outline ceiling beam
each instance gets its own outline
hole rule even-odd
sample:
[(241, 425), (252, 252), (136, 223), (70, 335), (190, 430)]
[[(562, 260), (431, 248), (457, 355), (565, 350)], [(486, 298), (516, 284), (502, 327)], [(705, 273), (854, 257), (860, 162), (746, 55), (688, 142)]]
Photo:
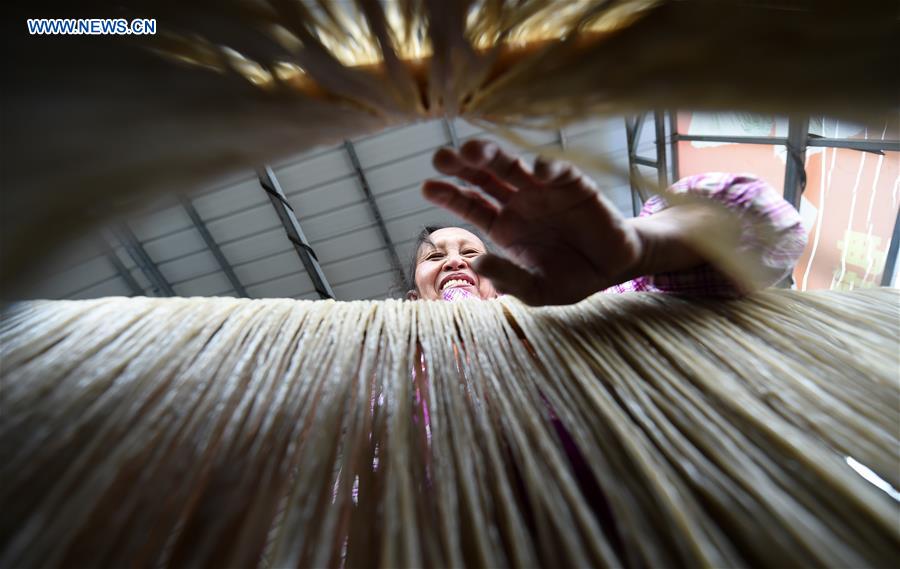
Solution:
[(375, 220), (377, 228), (381, 236), (388, 253), (392, 267), (400, 282), (405, 286), (407, 290), (411, 290), (411, 284), (404, 273), (396, 248), (389, 234), (384, 220), (364, 172), (359, 161), (355, 148), (351, 141), (345, 140), (344, 146), (360, 183), (371, 213)]
[(789, 120), (786, 148), (787, 157), (785, 168), (783, 195), (785, 200), (790, 203), (799, 211), (801, 197), (806, 185), (806, 173), (805, 169), (806, 153), (809, 137), (809, 117), (792, 117)]
[(680, 178), (678, 144), (677, 138), (678, 136), (677, 127), (677, 110), (671, 109), (669, 113), (670, 149), (672, 157), (671, 161), (672, 167), (672, 174), (673, 182), (677, 182)]
[(449, 117), (443, 116), (442, 120), (444, 127), (452, 146), (457, 149), (460, 148), (460, 141), (453, 120), (448, 118)]
[(881, 286), (888, 287), (892, 285), (895, 276), (898, 254), (898, 249), (900, 249), (900, 211), (898, 211), (892, 233), (892, 237), (890, 242), (882, 277)]
[(176, 294), (171, 286), (159, 270), (155, 263), (146, 251), (139, 240), (130, 229), (126, 223), (122, 222), (115, 227), (114, 232), (126, 251), (148, 280), (158, 296), (176, 296)]
[(103, 238), (97, 238), (97, 245), (101, 250), (131, 291), (133, 296), (144, 296), (146, 293), (131, 273), (118, 256), (113, 248), (107, 240)]
[(230, 283), (235, 292), (240, 296), (249, 299), (249, 295), (224, 255), (216, 241), (212, 236), (203, 220), (189, 198), (183, 195), (179, 195), (178, 199), (190, 218), (195, 228), (201, 236), (206, 245), (211, 252)]
[(631, 191), (633, 216), (637, 217), (640, 211), (645, 198), (642, 189), (642, 176), (637, 166), (640, 164), (648, 166), (655, 166), (656, 162), (637, 156), (637, 150), (645, 119), (645, 114), (641, 113), (634, 116), (625, 116), (624, 119), (626, 131), (627, 154), (629, 169), (629, 182)]
[(334, 299), (335, 295), (320, 265), (316, 255), (305, 236), (298, 220), (271, 167), (266, 166), (258, 172), (261, 186), (268, 196), (284, 228), (288, 238), (291, 242), (313, 284), (316, 291), (322, 299)]
[(676, 141), (707, 142), (727, 142), (745, 144), (772, 145), (784, 145), (788, 142), (786, 137), (769, 137), (747, 136), (715, 135), (695, 135), (676, 133), (671, 138)]
[(659, 110), (655, 110), (653, 115), (654, 119), (656, 156), (656, 167), (658, 171), (658, 182), (660, 189), (665, 188), (669, 186), (667, 163), (667, 147), (665, 120), (665, 113)]
[(843, 148), (876, 153), (880, 154), (884, 151), (889, 151), (896, 152), (900, 151), (900, 141), (893, 140), (871, 139), (860, 139), (830, 138), (809, 134), (807, 142), (807, 146), (812, 147), (820, 147)]

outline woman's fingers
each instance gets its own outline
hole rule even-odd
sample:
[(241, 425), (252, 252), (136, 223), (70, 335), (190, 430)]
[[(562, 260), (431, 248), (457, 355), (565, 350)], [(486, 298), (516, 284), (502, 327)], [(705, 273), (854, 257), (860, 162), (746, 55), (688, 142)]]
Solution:
[(485, 232), (490, 233), (492, 225), (498, 214), (498, 207), (477, 192), (459, 187), (451, 183), (435, 180), (429, 180), (424, 183), (422, 191), (425, 198), (439, 206), (443, 207), (460, 216)]
[(440, 148), (434, 154), (432, 162), (434, 167), (439, 171), (445, 174), (455, 176), (461, 170), (466, 167), (462, 159), (456, 151), (448, 148)]
[(535, 159), (534, 173), (534, 177), (539, 181), (548, 186), (552, 186), (556, 187), (565, 186), (584, 178), (581, 172), (569, 163), (564, 161), (550, 159), (540, 156)]
[(473, 267), (479, 275), (491, 280), (498, 292), (513, 295), (529, 305), (539, 305), (543, 304), (541, 296), (538, 278), (530, 272), (509, 260), (492, 254), (487, 254), (477, 258), (473, 264)]
[(535, 160), (534, 169), (534, 176), (538, 181), (545, 182), (549, 182), (559, 176), (565, 164), (557, 160), (553, 160), (539, 155)]
[(445, 174), (451, 175), (477, 186), (502, 203), (506, 203), (516, 192), (515, 188), (500, 181), (490, 173), (482, 169), (477, 169), (467, 166), (454, 150), (443, 148), (436, 152), (433, 159), (433, 164), (437, 170)]
[(502, 203), (508, 201), (518, 190), (535, 188), (540, 186), (563, 187), (582, 182), (588, 190), (593, 187), (591, 182), (576, 168), (567, 162), (539, 157), (535, 160), (534, 173), (531, 172), (520, 158), (509, 154), (494, 142), (475, 139), (464, 144), (459, 152), (446, 148), (437, 150), (432, 161), (436, 169), (445, 174), (457, 177), (477, 186)]
[(460, 154), (466, 165), (475, 170), (486, 170), (500, 181), (520, 189), (527, 189), (533, 187), (535, 181), (531, 173), (522, 160), (507, 153), (494, 142), (482, 140), (472, 140), (467, 142), (461, 147)]

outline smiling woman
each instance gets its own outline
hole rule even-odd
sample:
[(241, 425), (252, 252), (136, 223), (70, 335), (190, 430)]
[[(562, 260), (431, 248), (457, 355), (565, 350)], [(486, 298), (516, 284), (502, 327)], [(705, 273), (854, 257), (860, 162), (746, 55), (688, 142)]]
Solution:
[(473, 231), (460, 227), (426, 226), (418, 237), (410, 272), (410, 282), (415, 282), (415, 289), (408, 291), (407, 298), (413, 300), (456, 300), (466, 298), (492, 299), (496, 297), (497, 293), (491, 281), (475, 273), (473, 265), (477, 258), (487, 253), (487, 247), (482, 239)]

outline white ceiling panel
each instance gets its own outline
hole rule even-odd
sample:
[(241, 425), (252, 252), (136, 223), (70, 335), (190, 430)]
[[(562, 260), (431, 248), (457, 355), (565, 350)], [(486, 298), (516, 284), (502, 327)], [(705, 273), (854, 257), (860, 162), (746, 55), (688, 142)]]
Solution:
[[(256, 214), (270, 210), (274, 211), (273, 206), (270, 200), (264, 196), (266, 201), (253, 204), (239, 210), (230, 212), (220, 216), (207, 218), (203, 219), (204, 223), (208, 228), (210, 224), (216, 224), (217, 227), (227, 227), (236, 217)], [(241, 235), (224, 240), (227, 242), (244, 237), (247, 235)], [(277, 219), (277, 212), (275, 214)]]
[(291, 298), (298, 300), (302, 300), (315, 301), (320, 300), (319, 294), (313, 290), (312, 292), (308, 292), (303, 294), (295, 295)]
[[(416, 223), (416, 227), (415, 234), (426, 224), (422, 221), (434, 218), (447, 219), (443, 210), (431, 205), (428, 205), (421, 209), (412, 211), (399, 215), (394, 216), (390, 218), (385, 218), (385, 225), (389, 227), (394, 226), (398, 223), (404, 220), (411, 220)], [(409, 236), (404, 236), (403, 239), (409, 238)]]
[(198, 232), (192, 226), (186, 230), (178, 232), (145, 242), (142, 244), (145, 250), (152, 259), (158, 263), (206, 250), (206, 245)]
[(216, 273), (203, 276), (174, 285), (173, 288), (177, 295), (186, 297), (195, 296), (213, 296), (222, 294), (226, 292), (229, 296), (234, 294), (230, 284), (223, 272)]
[[(341, 145), (321, 147), (274, 165), (275, 173), (339, 299), (402, 297), (388, 252), (345, 148)], [(222, 180), (219, 184), (191, 195), (193, 204), (251, 296), (317, 298), (315, 290), (254, 172), (242, 171)], [(430, 204), (421, 195), (421, 183), (428, 178), (446, 179), (431, 167), (432, 151), (451, 142), (443, 120), (437, 119), (394, 128), (354, 139), (354, 147), (405, 271), (412, 254), (415, 237), (424, 225), (461, 223), (455, 216)], [(164, 196), (127, 221), (154, 262), (179, 295), (235, 294), (226, 278), (182, 207), (170, 196)], [(78, 247), (71, 247), (54, 257), (49, 277), (34, 289), (56, 297), (131, 293), (126, 284), (90, 238)], [(627, 167), (625, 130), (622, 118), (588, 121), (565, 128), (568, 146), (611, 159), (624, 171)], [(631, 214), (631, 197), (627, 181), (606, 173), (595, 175), (602, 192), (625, 213)], [(515, 130), (535, 147), (558, 146), (558, 131)], [(120, 259), (144, 290), (151, 291), (147, 278), (121, 246), (115, 248)], [(483, 130), (460, 119), (452, 119), (458, 138), (464, 141), (474, 136), (495, 138)], [(652, 159), (654, 134), (649, 122), (641, 141), (641, 152)], [(502, 139), (501, 145), (531, 164), (534, 158)]]
[(254, 207), (220, 219), (206, 223), (207, 228), (217, 243), (229, 242), (276, 227), (281, 227), (281, 222), (275, 209), (271, 204), (267, 207)]
[(354, 147), (358, 156), (362, 168), (366, 170), (388, 162), (394, 162), (403, 158), (418, 154), (428, 149), (432, 149), (451, 144), (448, 135), (441, 120), (433, 120), (414, 124), (400, 129), (391, 131), (378, 136), (354, 143)]
[[(287, 157), (283, 159), (274, 162), (269, 165), (276, 170), (289, 167), (303, 160), (309, 160), (340, 149), (343, 147), (343, 142), (338, 143), (318, 146), (296, 155)], [(376, 136), (380, 133), (365, 135), (367, 137)]]
[(290, 193), (335, 181), (340, 178), (349, 176), (354, 174), (349, 157), (344, 150), (340, 148), (311, 158), (302, 160), (283, 167), (273, 169), (282, 188), (285, 193)]
[(421, 184), (416, 184), (390, 193), (377, 196), (376, 201), (382, 214), (385, 219), (392, 219), (398, 216), (405, 215), (431, 207), (435, 207), (422, 196), (421, 188)]
[(127, 269), (139, 285), (144, 291), (149, 291), (151, 288), (149, 281), (133, 260), (122, 246), (115, 246), (114, 252), (121, 262)]
[(198, 197), (192, 200), (194, 207), (205, 221), (213, 220), (249, 208), (270, 202), (258, 179), (255, 177)]
[(396, 281), (394, 274), (390, 270), (367, 278), (350, 282), (339, 286), (333, 287), (336, 297), (341, 300), (360, 299), (370, 299), (392, 297), (401, 297), (405, 291), (401, 291), (402, 287)]
[(133, 296), (126, 283), (119, 277), (112, 278), (87, 289), (82, 290), (70, 296), (69, 298), (76, 299), (86, 299), (99, 298), (111, 296)]
[(627, 141), (625, 137), (625, 130), (624, 123), (620, 126), (600, 131), (594, 130), (569, 137), (567, 141), (570, 148), (606, 155), (614, 153), (627, 152)]
[(407, 264), (412, 260), (414, 253), (413, 248), (418, 236), (418, 232), (410, 238), (402, 241), (395, 242), (395, 246), (402, 263), (404, 263), (404, 270), (405, 272), (408, 268)]
[(247, 287), (262, 282), (271, 280), (304, 270), (302, 263), (296, 251), (292, 248), (282, 253), (234, 267), (234, 271), (241, 283)]
[(215, 258), (209, 250), (204, 250), (193, 254), (182, 257), (178, 259), (161, 263), (158, 263), (158, 268), (166, 280), (171, 284), (178, 283), (189, 280), (208, 274), (220, 271), (221, 269)]
[(293, 246), (288, 239), (283, 226), (279, 226), (242, 239), (227, 243), (220, 243), (220, 248), (228, 261), (235, 267), (268, 256), (281, 253), (288, 250), (293, 250)]
[(580, 121), (566, 126), (564, 130), (569, 137), (575, 137), (590, 132), (605, 131), (622, 127), (624, 134), (624, 119), (620, 118), (595, 118), (590, 120)]
[(421, 153), (385, 166), (367, 169), (366, 174), (371, 190), (375, 195), (398, 188), (405, 187), (421, 182), (428, 178), (439, 176), (431, 164), (431, 150), (427, 150)]
[(449, 213), (437, 208), (433, 208), (419, 215), (409, 216), (405, 216), (385, 222), (389, 234), (394, 242), (400, 242), (409, 240), (415, 238), (425, 225), (441, 225), (466, 223)]
[(143, 217), (129, 219), (127, 223), (139, 240), (146, 241), (192, 227), (192, 223), (184, 208), (180, 206), (170, 207)]
[(294, 209), (295, 213), (300, 220), (305, 219), (364, 201), (364, 194), (357, 177), (353, 176), (331, 183), (300, 192), (286, 193), (288, 201)]
[(452, 121), (458, 136), (461, 139), (467, 139), (485, 133), (484, 130), (469, 122), (458, 118), (456, 118)]
[(384, 246), (382, 238), (374, 226), (351, 233), (315, 242), (311, 241), (311, 246), (315, 251), (321, 264), (327, 264), (346, 259), (367, 252), (376, 250)]
[[(523, 148), (510, 141), (494, 135), (490, 133), (482, 133), (476, 138), (493, 141), (508, 153), (521, 157), (524, 162), (530, 166), (533, 162), (535, 154), (528, 152)], [(545, 147), (549, 146), (558, 147), (558, 139), (555, 132), (540, 131), (536, 131), (521, 129), (521, 133), (526, 140), (531, 140), (533, 145), (539, 147)], [(473, 137), (462, 138), (463, 143), (477, 137)]]
[(329, 213), (300, 221), (302, 229), (310, 242), (324, 240), (339, 235), (367, 228), (375, 225), (375, 219), (368, 201), (357, 204), (333, 211)]
[(270, 281), (247, 287), (247, 291), (250, 296), (254, 298), (292, 298), (296, 296), (311, 293), (317, 295), (314, 291), (314, 286), (304, 271), (284, 276)]
[[(362, 279), (387, 270), (393, 270), (387, 249), (383, 248), (355, 257), (334, 263), (321, 266), (332, 286), (338, 286), (354, 280)], [(401, 262), (405, 261), (401, 257)]]

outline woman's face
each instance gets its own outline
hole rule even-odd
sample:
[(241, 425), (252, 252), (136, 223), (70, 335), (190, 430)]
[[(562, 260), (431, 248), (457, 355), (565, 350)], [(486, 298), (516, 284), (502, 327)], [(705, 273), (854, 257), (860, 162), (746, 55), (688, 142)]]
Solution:
[(471, 267), (471, 263), (478, 257), (486, 253), (486, 247), (479, 238), (467, 230), (456, 227), (450, 227), (437, 230), (430, 234), (429, 240), (421, 244), (417, 252), (415, 278), (417, 292), (409, 296), (414, 299), (438, 300), (442, 298), (442, 290), (451, 287), (460, 287), (482, 299), (496, 298), (497, 293), (489, 279), (480, 278)]

